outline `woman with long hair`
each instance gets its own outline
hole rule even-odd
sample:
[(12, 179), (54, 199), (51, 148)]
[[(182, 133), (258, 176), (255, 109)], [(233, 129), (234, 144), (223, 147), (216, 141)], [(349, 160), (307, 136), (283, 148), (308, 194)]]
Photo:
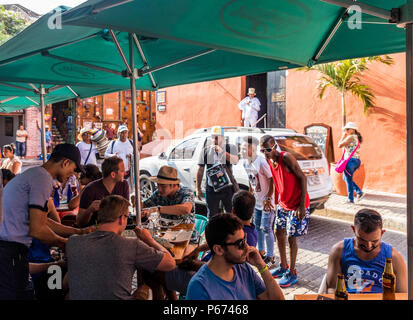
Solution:
[(5, 159), (3, 161), (1, 167), (1, 169), (7, 169), (11, 171), (16, 175), (20, 173), (21, 173), (22, 162), (21, 161), (16, 155), (16, 148), (15, 146), (13, 143), (6, 145), (3, 146), (3, 155)]
[(352, 122), (348, 122), (343, 128), (343, 133), (338, 145), (341, 148), (345, 148), (345, 159), (348, 159), (354, 151), (354, 153), (347, 163), (345, 171), (343, 173), (343, 178), (347, 185), (348, 201), (350, 203), (354, 203), (354, 190), (357, 195), (357, 201), (361, 200), (364, 194), (354, 181), (353, 178), (354, 172), (360, 167), (361, 163), (359, 150), (363, 139), (361, 135), (358, 131), (356, 124)]

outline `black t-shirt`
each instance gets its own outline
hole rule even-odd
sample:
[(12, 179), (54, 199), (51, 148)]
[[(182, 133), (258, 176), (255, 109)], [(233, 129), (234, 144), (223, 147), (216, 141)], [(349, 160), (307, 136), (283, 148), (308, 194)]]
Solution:
[[(206, 166), (207, 169), (218, 163), (228, 167), (232, 171), (232, 163), (226, 159), (226, 154), (227, 152), (233, 155), (238, 156), (238, 149), (234, 144), (225, 143), (225, 152), (217, 153), (215, 152), (213, 144), (205, 147), (201, 153), (198, 161), (198, 165), (202, 166)], [(212, 184), (207, 177), (207, 185), (212, 186)]]

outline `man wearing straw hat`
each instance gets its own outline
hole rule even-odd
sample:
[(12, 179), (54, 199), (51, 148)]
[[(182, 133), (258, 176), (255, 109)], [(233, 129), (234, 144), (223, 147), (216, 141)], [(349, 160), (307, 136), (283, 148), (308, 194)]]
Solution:
[(260, 102), (258, 98), (256, 98), (255, 88), (249, 88), (248, 91), (248, 96), (243, 99), (238, 105), (239, 109), (243, 110), (242, 111), (242, 118), (244, 126), (245, 127), (255, 127), (255, 123), (257, 122), (258, 117), (258, 113), (260, 110)]
[(182, 223), (195, 223), (194, 210), (194, 196), (192, 190), (186, 187), (180, 186), (180, 179), (178, 179), (178, 174), (175, 168), (165, 165), (160, 168), (156, 177), (150, 177), (149, 179), (157, 184), (157, 189), (150, 198), (143, 202), (143, 207), (152, 209), (142, 209), (142, 217), (147, 215), (156, 210), (160, 213), (161, 218), (173, 220), (182, 220)]
[(93, 164), (93, 165), (97, 165), (96, 153), (98, 152), (96, 145), (91, 141), (91, 134), (90, 129), (86, 128), (82, 128), (79, 134), (78, 135), (78, 140), (80, 140), (76, 145), (76, 146), (79, 150), (81, 155), (81, 161), (82, 165)]

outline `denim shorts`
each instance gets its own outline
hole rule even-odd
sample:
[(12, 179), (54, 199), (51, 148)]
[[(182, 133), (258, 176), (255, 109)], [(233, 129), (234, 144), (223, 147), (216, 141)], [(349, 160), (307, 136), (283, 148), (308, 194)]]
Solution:
[(305, 235), (307, 234), (308, 230), (310, 212), (309, 208), (306, 208), (306, 213), (304, 218), (300, 221), (295, 215), (296, 210), (287, 210), (277, 205), (276, 211), (275, 224), (277, 230), (285, 229), (288, 237), (295, 237)]

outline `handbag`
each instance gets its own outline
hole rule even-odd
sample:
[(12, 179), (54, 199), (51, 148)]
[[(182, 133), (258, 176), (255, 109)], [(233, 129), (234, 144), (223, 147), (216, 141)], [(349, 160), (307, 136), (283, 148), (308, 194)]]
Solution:
[(344, 158), (345, 154), (345, 150), (344, 150), (341, 158), (336, 164), (335, 171), (339, 173), (340, 173), (344, 172), (348, 162), (352, 157), (357, 149), (359, 148), (360, 143), (359, 141), (357, 146), (350, 155), (349, 158), (345, 159)]

